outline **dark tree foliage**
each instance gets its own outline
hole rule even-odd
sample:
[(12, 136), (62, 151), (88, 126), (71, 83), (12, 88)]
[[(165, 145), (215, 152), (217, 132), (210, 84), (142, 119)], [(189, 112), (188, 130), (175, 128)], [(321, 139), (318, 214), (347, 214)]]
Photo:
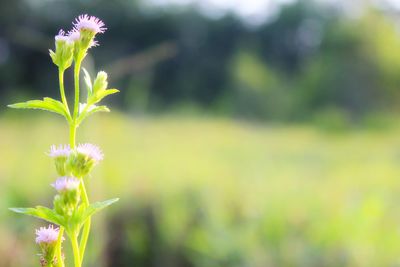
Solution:
[[(69, 29), (71, 18), (83, 13), (94, 14), (105, 21), (109, 30), (99, 38), (100, 46), (93, 51), (97, 61), (115, 78), (111, 82), (113, 86), (121, 89), (118, 105), (124, 109), (148, 111), (165, 110), (190, 103), (210, 111), (216, 111), (231, 115), (263, 119), (286, 120), (305, 119), (326, 109), (336, 109), (357, 117), (387, 107), (395, 106), (400, 75), (390, 59), (385, 53), (377, 52), (388, 40), (370, 41), (369, 35), (387, 31), (392, 43), (399, 39), (392, 23), (378, 23), (388, 19), (383, 13), (365, 11), (376, 15), (357, 18), (348, 18), (338, 10), (310, 1), (304, 0), (285, 5), (273, 19), (254, 29), (230, 13), (219, 19), (208, 18), (192, 8), (167, 10), (145, 7), (134, 1), (115, 0), (71, 1), (0, 1), (0, 92), (3, 105), (11, 98), (26, 98), (22, 94), (39, 95), (56, 95), (57, 83), (47, 52), (53, 45), (53, 37), (60, 28)], [(93, 73), (97, 70), (89, 58), (85, 65)], [(362, 29), (364, 24), (375, 25), (372, 33)], [(394, 54), (400, 51), (392, 48)], [(387, 47), (396, 47), (388, 43)]]

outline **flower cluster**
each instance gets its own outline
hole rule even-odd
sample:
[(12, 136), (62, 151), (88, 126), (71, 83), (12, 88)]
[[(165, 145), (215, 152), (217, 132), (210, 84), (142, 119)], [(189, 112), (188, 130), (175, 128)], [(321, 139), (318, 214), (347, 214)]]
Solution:
[(68, 145), (59, 145), (58, 147), (54, 145), (50, 149), (48, 155), (54, 159), (57, 172), (61, 176), (70, 175), (68, 176), (82, 177), (88, 174), (97, 163), (103, 159), (103, 154), (100, 149), (100, 148), (92, 144), (86, 143), (84, 144), (79, 144), (75, 149), (71, 149)]
[(66, 34), (64, 30), (61, 29), (55, 37), (55, 43), (56, 47), (55, 51), (50, 50), (50, 55), (55, 65), (64, 70), (70, 67), (75, 56), (75, 60), (82, 58), (86, 55), (87, 49), (92, 48), (90, 47), (98, 46), (98, 42), (94, 38), (96, 34), (100, 33), (104, 33), (107, 28), (103, 27), (106, 25), (99, 18), (85, 14), (78, 17), (73, 24), (73, 28)]

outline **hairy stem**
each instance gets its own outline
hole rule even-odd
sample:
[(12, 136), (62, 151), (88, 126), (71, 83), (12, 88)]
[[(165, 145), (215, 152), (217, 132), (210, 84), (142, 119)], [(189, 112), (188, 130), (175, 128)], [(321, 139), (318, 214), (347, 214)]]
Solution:
[[(80, 242), (80, 251), (81, 261), (83, 262), (84, 255), (90, 231), (91, 225), (91, 218), (88, 218), (84, 225), (82, 234)], [(82, 200), (86, 207), (89, 206), (89, 201), (86, 190), (85, 185), (83, 179), (81, 179), (81, 184), (80, 184), (82, 195)]]

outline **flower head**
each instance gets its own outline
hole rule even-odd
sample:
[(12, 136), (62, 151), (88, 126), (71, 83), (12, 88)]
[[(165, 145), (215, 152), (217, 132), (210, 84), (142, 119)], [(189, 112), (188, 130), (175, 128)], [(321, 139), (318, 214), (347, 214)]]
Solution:
[(103, 154), (99, 147), (95, 145), (88, 143), (84, 143), (86, 144), (79, 144), (76, 149), (78, 153), (83, 154), (89, 158), (97, 162), (103, 160), (104, 155)]
[(52, 145), (50, 148), (50, 153), (49, 151), (48, 155), (53, 158), (63, 157), (67, 157), (70, 155), (71, 151), (71, 150), (69, 145), (63, 145), (55, 146), (57, 145)]
[(87, 143), (83, 144), (79, 144), (68, 159), (71, 172), (74, 176), (80, 178), (86, 176), (92, 169), (97, 163), (103, 159), (103, 154), (100, 149), (100, 148), (92, 144)]
[(75, 23), (72, 24), (76, 27), (74, 28), (79, 31), (84, 30), (88, 30), (96, 34), (99, 33), (104, 33), (107, 28), (103, 27), (106, 25), (100, 19), (94, 16), (90, 16), (86, 14), (84, 14), (75, 19)]
[(47, 228), (43, 227), (41, 227), (37, 230), (36, 231), (36, 239), (35, 239), (37, 244), (44, 244), (49, 245), (54, 244), (57, 242), (59, 233), (59, 229), (58, 228), (54, 228), (53, 225), (51, 225)]
[(72, 152), (69, 145), (61, 145), (57, 146), (53, 144), (50, 148), (50, 152), (47, 154), (54, 159), (55, 165), (57, 171), (60, 176), (63, 176), (67, 174), (68, 170), (66, 163), (68, 158)]
[(78, 41), (80, 38), (80, 32), (78, 30), (74, 29), (68, 32), (68, 36), (69, 40), (71, 40), (73, 42)]
[(68, 191), (76, 190), (79, 186), (80, 182), (79, 179), (78, 179), (74, 177), (62, 177), (58, 179), (52, 184), (51, 185), (60, 193)]
[(70, 39), (69, 35), (65, 35), (65, 32), (61, 29), (57, 35), (55, 37), (55, 41), (62, 41), (66, 42), (71, 40)]

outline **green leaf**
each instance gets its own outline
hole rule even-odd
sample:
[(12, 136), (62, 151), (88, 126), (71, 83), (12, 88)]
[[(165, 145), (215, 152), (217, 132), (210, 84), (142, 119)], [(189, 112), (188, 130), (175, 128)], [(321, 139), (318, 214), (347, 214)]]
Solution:
[(98, 212), (99, 211), (116, 202), (119, 201), (119, 198), (115, 198), (108, 200), (94, 203), (88, 206), (82, 216), (81, 221), (82, 223), (91, 216)]
[(93, 114), (97, 112), (110, 112), (109, 108), (106, 106), (105, 105), (101, 106), (91, 105), (88, 109), (83, 111), (79, 116), (77, 121), (77, 125), (79, 125), (84, 119)]
[(88, 98), (92, 93), (92, 84), (90, 75), (86, 69), (84, 68), (82, 68), (82, 69), (84, 73), (84, 79), (88, 93)]
[(101, 90), (92, 95), (88, 100), (89, 105), (90, 104), (94, 104), (99, 102), (105, 97), (112, 94), (118, 93), (119, 91), (120, 90), (116, 89), (112, 88), (114, 89)]
[(14, 212), (31, 216), (39, 218), (58, 225), (65, 226), (63, 217), (57, 214), (55, 211), (43, 206), (36, 206), (36, 208), (10, 208), (8, 209)]
[(46, 97), (42, 100), (32, 100), (9, 105), (7, 106), (11, 108), (24, 109), (40, 109), (52, 112), (59, 114), (63, 116), (69, 121), (71, 120), (71, 117), (69, 113), (63, 103), (54, 99), (47, 97)]

